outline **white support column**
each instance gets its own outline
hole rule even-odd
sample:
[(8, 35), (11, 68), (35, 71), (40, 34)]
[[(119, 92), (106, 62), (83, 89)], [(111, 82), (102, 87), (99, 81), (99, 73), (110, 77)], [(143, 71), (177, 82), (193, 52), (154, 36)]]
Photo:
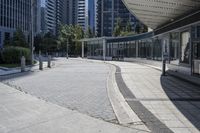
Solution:
[(106, 41), (107, 40), (103, 39), (103, 59), (105, 62), (106, 58)]
[(82, 43), (82, 58), (84, 58), (84, 40)]

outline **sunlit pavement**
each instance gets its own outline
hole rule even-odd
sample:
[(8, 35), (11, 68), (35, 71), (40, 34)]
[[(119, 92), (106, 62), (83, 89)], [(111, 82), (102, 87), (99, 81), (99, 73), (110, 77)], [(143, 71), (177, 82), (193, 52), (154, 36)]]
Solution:
[(145, 132), (141, 130), (132, 129), (106, 122), (102, 120), (96, 119), (75, 111), (57, 105), (50, 102), (45, 101), (33, 96), (29, 95), (0, 83), (0, 133), (124, 133), (130, 133)]
[(77, 60), (72, 59), (68, 60), (65, 58), (59, 58), (54, 61), (56, 65), (54, 68), (42, 71), (39, 71), (30, 73), (26, 73), (22, 76), (12, 76), (8, 79), (3, 82), (9, 85), (35, 96), (45, 100), (73, 110), (76, 110), (82, 113), (111, 122), (117, 122), (115, 115), (113, 111), (107, 95), (106, 85), (107, 81), (107, 77), (109, 72), (109, 68), (107, 65), (100, 63), (94, 63)]
[[(118, 66), (118, 71), (116, 75), (117, 77), (120, 74), (122, 78), (121, 85), (124, 81), (125, 85), (121, 90), (126, 100), (142, 121), (144, 121), (149, 129), (150, 129), (154, 132), (162, 132), (162, 129), (169, 128), (166, 132), (170, 132), (170, 130), (177, 133), (184, 133), (199, 132), (198, 129), (200, 129), (200, 122), (199, 124), (200, 118), (200, 87), (195, 86), (190, 84), (191, 83), (184, 82), (173, 77), (169, 76), (162, 77), (161, 72), (155, 69), (139, 64), (123, 62), (109, 62), (117, 66)], [(122, 89), (127, 88), (129, 91)], [(130, 95), (130, 91), (132, 94), (134, 95)]]
[[(86, 133), (93, 133), (100, 132), (111, 133), (148, 132), (149, 130), (155, 133), (169, 132), (182, 133), (192, 133), (199, 132), (200, 126), (199, 122), (200, 118), (199, 114), (200, 110), (200, 88), (172, 77), (171, 76), (161, 77), (161, 72), (155, 69), (146, 66), (133, 63), (121, 62), (108, 62), (104, 63), (101, 61), (74, 59), (67, 60), (63, 58), (59, 58), (54, 61), (56, 65), (51, 69), (47, 69), (43, 71), (34, 71), (7, 77), (0, 85), (0, 113), (1, 117), (0, 122), (0, 132), (23, 133), (47, 133), (45, 132), (52, 133), (56, 132), (63, 133), (77, 133), (81, 132)], [(110, 70), (109, 65), (105, 63), (113, 64), (117, 69), (115, 77), (119, 90), (132, 110), (146, 126), (150, 130), (132, 128), (135, 126), (125, 127), (119, 124), (108, 97), (107, 90), (107, 78)]]
[(64, 58), (59, 58), (54, 60), (55, 66), (51, 69), (47, 69), (43, 71), (35, 71), (12, 75), (7, 76), (0, 84), (0, 133), (56, 133), (54, 132), (62, 133), (97, 133), (101, 132), (108, 133), (126, 133), (147, 132), (147, 131), (140, 129), (129, 128), (118, 124), (118, 122), (111, 105), (107, 93), (107, 79), (109, 71), (109, 67), (105, 64), (101, 63), (96, 63), (70, 59), (69, 61)]

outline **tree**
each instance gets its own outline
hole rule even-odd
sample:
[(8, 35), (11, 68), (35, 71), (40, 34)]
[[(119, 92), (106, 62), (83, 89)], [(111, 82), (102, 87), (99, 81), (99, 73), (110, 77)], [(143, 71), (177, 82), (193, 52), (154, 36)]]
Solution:
[(39, 34), (35, 36), (34, 41), (35, 52), (39, 53), (39, 52), (42, 48), (41, 49), (43, 38), (44, 37), (40, 34)]
[(56, 36), (55, 36), (50, 32), (48, 32), (48, 33), (44, 35), (43, 40), (42, 38), (41, 50), (44, 54), (45, 51), (46, 54), (51, 52), (55, 52), (57, 49), (57, 40)]
[(24, 34), (22, 30), (18, 28), (14, 34), (12, 39), (11, 43), (13, 46), (28, 47), (29, 47), (28, 43), (27, 42)]
[(77, 41), (83, 38), (84, 38), (84, 32), (81, 26), (79, 25), (75, 25), (74, 28), (73, 32), (74, 30), (74, 41)]
[[(63, 25), (60, 27), (58, 40), (61, 44), (61, 46), (65, 46), (61, 48), (64, 49), (66, 49), (66, 53), (68, 50), (71, 55), (80, 54), (80, 51), (81, 47), (80, 42), (77, 42), (81, 39), (84, 38), (84, 32), (81, 26), (79, 25), (74, 25), (76, 26), (70, 25)], [(70, 48), (70, 52), (69, 50)]]
[(141, 26), (137, 23), (135, 28), (135, 32), (138, 34), (142, 33), (141, 32)]
[(129, 20), (126, 25), (126, 32), (131, 32), (132, 30), (132, 28), (130, 20)]
[(89, 26), (86, 32), (85, 37), (86, 38), (90, 38), (94, 37), (92, 32)]
[(129, 20), (126, 25), (125, 31), (121, 31), (120, 34), (120, 36), (126, 36), (135, 35), (135, 32), (132, 32), (132, 28), (130, 20)]
[(143, 33), (148, 32), (148, 28), (145, 24), (143, 27), (143, 32), (142, 30)]
[(61, 25), (59, 30), (59, 34), (58, 41), (60, 45), (60, 47), (63, 53), (64, 53), (64, 50), (67, 54), (69, 50), (69, 47), (68, 46), (74, 36), (74, 29), (72, 25)]
[(79, 25), (75, 25), (74, 28), (74, 37), (75, 47), (74, 51), (75, 53), (73, 54), (80, 55), (81, 55), (81, 43), (78, 41), (83, 38), (84, 38), (84, 32), (81, 26)]
[(113, 36), (117, 37), (118, 35), (119, 37), (122, 31), (121, 20), (119, 17), (117, 20), (117, 23), (116, 24), (113, 32)]

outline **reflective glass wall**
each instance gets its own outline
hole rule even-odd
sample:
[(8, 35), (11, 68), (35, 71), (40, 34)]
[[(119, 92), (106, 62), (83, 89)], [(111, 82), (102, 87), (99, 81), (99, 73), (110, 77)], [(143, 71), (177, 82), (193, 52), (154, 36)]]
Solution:
[(94, 56), (95, 58), (95, 56), (102, 57), (103, 57), (103, 41), (101, 40), (97, 40), (95, 41), (88, 41), (87, 44), (88, 50), (87, 55), (90, 57)]
[(173, 64), (178, 65), (179, 64), (180, 52), (180, 33), (178, 32), (173, 32), (175, 33), (170, 33), (170, 40), (171, 38), (170, 43), (170, 63)]
[(200, 24), (198, 25), (196, 25), (192, 26), (192, 31), (191, 35), (192, 41), (192, 73), (195, 75), (200, 75)]

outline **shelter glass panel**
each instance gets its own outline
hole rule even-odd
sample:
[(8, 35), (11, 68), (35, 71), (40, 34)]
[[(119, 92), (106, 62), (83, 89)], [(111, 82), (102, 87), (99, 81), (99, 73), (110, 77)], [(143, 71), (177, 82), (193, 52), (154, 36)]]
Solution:
[(190, 32), (184, 32), (182, 33), (181, 34), (181, 61), (180, 59), (181, 63), (189, 64), (190, 52)]

